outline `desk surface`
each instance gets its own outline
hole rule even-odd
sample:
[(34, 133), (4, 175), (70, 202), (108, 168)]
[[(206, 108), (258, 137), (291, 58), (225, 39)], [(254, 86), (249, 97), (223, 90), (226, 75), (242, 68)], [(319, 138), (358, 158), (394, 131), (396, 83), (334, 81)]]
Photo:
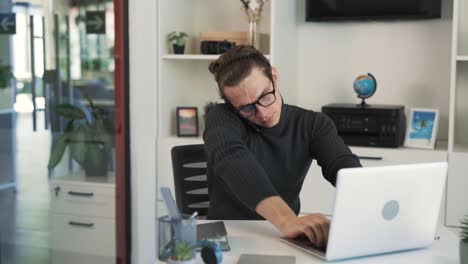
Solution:
[[(300, 250), (279, 241), (280, 233), (268, 221), (224, 221), (227, 229), (229, 242), (232, 250), (228, 252), (223, 252), (223, 263), (229, 264), (233, 263), (237, 263), (240, 255), (245, 253), (252, 254), (285, 255), (296, 256), (296, 264), (309, 263), (328, 263), (312, 255), (305, 253)], [(429, 248), (381, 255), (342, 261), (332, 262), (333, 263), (360, 264), (381, 263), (385, 264), (392, 263), (409, 263), (440, 264), (459, 263), (459, 241), (456, 235), (446, 228), (441, 225), (436, 234), (441, 238), (435, 241)], [(196, 263), (203, 263), (200, 256)], [(209, 222), (207, 221), (198, 221), (201, 222)]]

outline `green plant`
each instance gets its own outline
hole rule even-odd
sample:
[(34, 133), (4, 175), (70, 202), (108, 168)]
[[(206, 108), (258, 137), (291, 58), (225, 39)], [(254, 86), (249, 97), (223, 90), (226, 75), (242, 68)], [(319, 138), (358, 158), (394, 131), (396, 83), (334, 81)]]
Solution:
[(461, 230), (460, 237), (463, 242), (468, 243), (468, 213), (461, 222)]
[(172, 258), (173, 260), (182, 261), (190, 260), (194, 257), (193, 254), (193, 248), (188, 242), (182, 241), (176, 241), (173, 249)]
[(0, 89), (4, 88), (8, 88), (10, 85), (10, 80), (14, 78), (14, 77), (11, 71), (11, 66), (7, 65), (0, 65)]
[(179, 46), (185, 46), (186, 40), (188, 39), (188, 35), (186, 33), (177, 31), (173, 31), (175, 32), (171, 32), (168, 36), (168, 41), (174, 45)]
[(49, 170), (55, 168), (62, 158), (67, 146), (69, 146), (71, 155), (74, 160), (85, 169), (87, 176), (98, 176), (107, 173), (107, 168), (108, 158), (114, 143), (113, 122), (110, 116), (104, 112), (101, 108), (95, 105), (89, 95), (82, 89), (81, 89), (87, 102), (86, 106), (80, 107), (70, 104), (60, 104), (55, 107), (56, 113), (67, 120), (67, 124), (62, 134), (53, 142), (48, 165)]

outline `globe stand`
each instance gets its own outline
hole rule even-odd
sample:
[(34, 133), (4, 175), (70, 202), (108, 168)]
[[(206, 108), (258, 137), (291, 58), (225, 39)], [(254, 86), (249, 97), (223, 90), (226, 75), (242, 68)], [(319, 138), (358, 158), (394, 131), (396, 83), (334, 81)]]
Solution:
[(360, 104), (357, 104), (357, 106), (360, 106), (362, 108), (371, 107), (369, 106), (371, 105), (366, 103), (364, 98), (361, 98), (362, 100)]

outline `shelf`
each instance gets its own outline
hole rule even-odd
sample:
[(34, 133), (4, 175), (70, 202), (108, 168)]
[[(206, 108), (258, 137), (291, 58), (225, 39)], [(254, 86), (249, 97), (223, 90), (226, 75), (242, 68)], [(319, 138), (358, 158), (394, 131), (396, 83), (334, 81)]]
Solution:
[[(164, 60), (195, 60), (206, 61), (210, 61), (218, 59), (220, 55), (215, 55), (195, 54), (166, 54), (162, 56)], [(270, 55), (264, 55), (269, 59), (270, 59)]]
[(468, 63), (468, 56), (457, 56), (456, 59), (458, 61), (467, 61)]

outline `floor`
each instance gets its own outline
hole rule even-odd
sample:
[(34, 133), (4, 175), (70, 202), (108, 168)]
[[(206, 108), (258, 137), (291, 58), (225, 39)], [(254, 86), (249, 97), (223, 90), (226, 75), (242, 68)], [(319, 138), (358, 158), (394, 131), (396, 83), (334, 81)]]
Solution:
[(49, 214), (50, 216), (47, 166), (48, 156), (43, 153), (48, 153), (50, 146), (50, 132), (44, 130), (44, 121), (42, 113), (38, 114), (38, 132), (32, 132), (32, 113), (17, 113), (17, 190), (11, 189), (0, 191), (0, 231), (0, 263), (51, 263), (49, 242), (50, 234)]

